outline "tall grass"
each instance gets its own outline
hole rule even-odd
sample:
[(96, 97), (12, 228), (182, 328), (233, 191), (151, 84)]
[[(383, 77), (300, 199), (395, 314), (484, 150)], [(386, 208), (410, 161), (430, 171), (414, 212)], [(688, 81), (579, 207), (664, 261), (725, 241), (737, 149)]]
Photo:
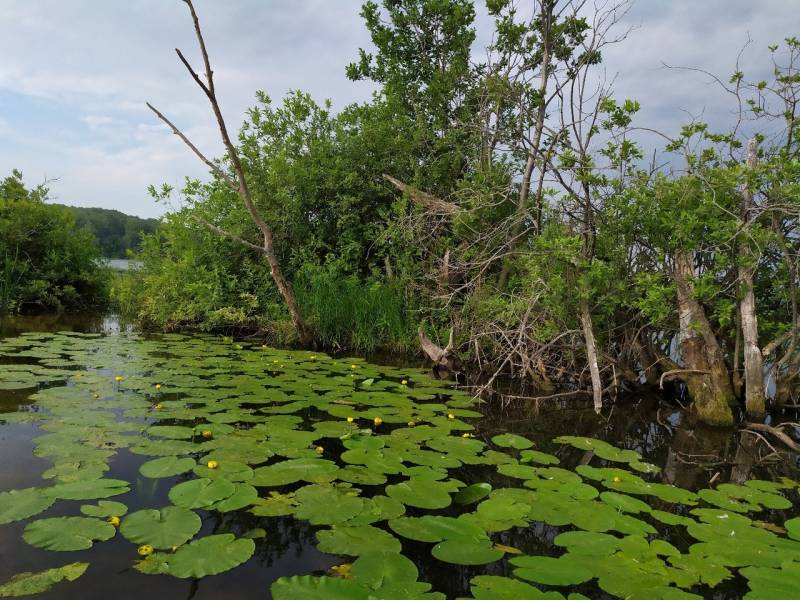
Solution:
[(378, 349), (396, 351), (406, 351), (413, 347), (415, 337), (413, 324), (410, 318), (411, 308), (402, 287), (398, 284), (359, 281), (355, 276), (343, 276), (331, 269), (307, 266), (296, 275), (294, 283), (296, 295), (302, 311), (313, 328), (316, 339), (327, 347), (369, 352)]

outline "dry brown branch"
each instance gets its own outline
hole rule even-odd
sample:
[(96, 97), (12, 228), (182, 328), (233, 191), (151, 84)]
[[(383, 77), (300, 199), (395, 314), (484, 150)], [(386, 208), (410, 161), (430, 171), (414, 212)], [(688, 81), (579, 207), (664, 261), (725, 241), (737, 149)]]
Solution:
[(745, 431), (749, 430), (752, 431), (768, 433), (780, 441), (794, 452), (800, 453), (800, 445), (796, 442), (788, 435), (779, 429), (765, 424), (755, 423), (747, 423)]
[(423, 207), (431, 214), (440, 215), (451, 216), (461, 211), (459, 206), (453, 203), (445, 201), (427, 192), (420, 190), (401, 181), (387, 174), (383, 174), (383, 178), (394, 186), (400, 191), (407, 194), (416, 203)]
[(705, 375), (711, 374), (708, 370), (690, 369), (674, 369), (663, 373), (660, 378), (659, 385), (659, 389), (663, 389), (663, 386), (665, 379), (682, 374)]

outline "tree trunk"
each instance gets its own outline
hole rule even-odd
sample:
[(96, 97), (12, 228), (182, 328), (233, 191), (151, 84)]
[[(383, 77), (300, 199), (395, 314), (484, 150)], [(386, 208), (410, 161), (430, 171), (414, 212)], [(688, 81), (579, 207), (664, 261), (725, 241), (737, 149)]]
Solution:
[(694, 272), (691, 252), (680, 250), (675, 253), (675, 265), (674, 274), (676, 282), (680, 332), (680, 349), (685, 369), (699, 372), (684, 377), (690, 395), (693, 399), (699, 418), (706, 423), (719, 426), (729, 426), (733, 424), (733, 416), (730, 406), (735, 398), (728, 369), (721, 348), (708, 320), (704, 309), (694, 297), (692, 282)]
[(593, 401), (595, 411), (599, 413), (602, 408), (602, 386), (599, 369), (596, 342), (594, 335), (591, 314), (589, 308), (588, 301), (584, 299), (580, 304), (580, 318), (584, 336), (588, 364), (591, 376)]
[[(743, 294), (739, 304), (744, 351), (745, 404), (748, 415), (761, 416), (765, 413), (765, 399), (763, 369), (763, 360), (758, 339), (758, 329), (755, 298), (753, 287), (754, 263), (755, 258), (748, 240), (740, 245), (741, 257), (745, 261), (739, 268), (739, 281)], [(745, 181), (742, 188), (742, 216), (744, 235), (748, 235), (747, 226), (752, 220), (753, 196), (749, 184)], [(757, 139), (751, 139), (748, 144), (747, 155), (747, 168), (751, 169), (755, 168), (757, 157)]]

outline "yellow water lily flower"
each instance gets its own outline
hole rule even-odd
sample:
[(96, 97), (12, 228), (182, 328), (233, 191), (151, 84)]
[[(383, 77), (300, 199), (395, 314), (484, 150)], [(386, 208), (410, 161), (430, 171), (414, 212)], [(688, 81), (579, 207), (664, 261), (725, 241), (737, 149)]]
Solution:
[(352, 423), (354, 422), (354, 418), (352, 416), (348, 416), (346, 419), (348, 423)]
[(212, 469), (216, 469), (219, 465), (217, 461), (213, 460), (209, 460), (206, 464), (207, 468)]
[(623, 480), (618, 476), (614, 476), (612, 479), (612, 482), (615, 483), (619, 483)]
[(93, 393), (93, 398), (96, 399), (98, 399), (100, 397), (99, 394), (95, 393), (94, 395)]
[(163, 407), (160, 403), (153, 406), (155, 407), (152, 407), (156, 410), (161, 410)]
[(373, 422), (375, 426), (379, 426), (383, 423), (383, 419), (380, 417), (375, 417), (373, 420)]
[(117, 516), (112, 516), (110, 517), (109, 517), (108, 521), (111, 525), (115, 527), (119, 527), (121, 521), (119, 517)]
[(469, 433), (463, 433), (462, 436), (464, 438), (472, 438), (474, 437), (473, 434)]
[(208, 430), (204, 430), (201, 434), (203, 438), (208, 439), (209, 439), (214, 436), (212, 432)]
[(404, 379), (401, 381), (401, 385), (407, 385), (408, 381)]
[(455, 419), (455, 415), (451, 413), (448, 413), (447, 418), (451, 420)]
[(352, 369), (356, 369), (357, 367), (357, 365), (353, 364), (351, 364), (350, 368)]
[(124, 380), (124, 377), (119, 375), (118, 375), (114, 377), (114, 380), (118, 382)]
[(413, 427), (415, 426), (415, 422), (413, 421), (409, 421), (407, 424), (408, 427)]
[(155, 389), (158, 390), (162, 389), (161, 388), (161, 384), (159, 383), (155, 385)]
[(315, 449), (316, 453), (320, 455), (324, 453), (324, 448), (321, 446), (317, 446)]
[(145, 557), (150, 555), (153, 554), (154, 550), (153, 546), (149, 545), (150, 544), (146, 544), (138, 547), (137, 551), (139, 555)]

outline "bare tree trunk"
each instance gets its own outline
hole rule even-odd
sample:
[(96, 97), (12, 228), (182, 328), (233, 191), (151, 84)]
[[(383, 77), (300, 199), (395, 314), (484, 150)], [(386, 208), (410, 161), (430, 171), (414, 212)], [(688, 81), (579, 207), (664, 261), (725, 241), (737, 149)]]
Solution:
[(675, 253), (675, 274), (680, 332), (680, 347), (685, 369), (698, 372), (684, 378), (700, 419), (704, 422), (713, 425), (728, 426), (733, 424), (733, 416), (730, 405), (735, 399), (732, 388), (730, 376), (721, 348), (708, 320), (704, 308), (694, 299), (692, 281), (694, 274), (691, 252), (680, 250)]
[(602, 408), (602, 383), (600, 377), (598, 362), (598, 357), (591, 315), (587, 299), (582, 299), (580, 305), (580, 318), (585, 341), (587, 360), (591, 375), (593, 402), (595, 411), (599, 413)]
[[(538, 17), (542, 24), (541, 40), (542, 46), (542, 55), (540, 63), (540, 81), (538, 91), (538, 99), (539, 103), (535, 118), (533, 136), (522, 178), (517, 204), (516, 219), (513, 227), (509, 249), (510, 255), (518, 244), (518, 239), (523, 229), (523, 221), (528, 207), (532, 174), (536, 164), (536, 158), (539, 153), (545, 124), (547, 102), (545, 98), (551, 73), (550, 65), (553, 39), (552, 32), (555, 3), (551, 0), (544, 0), (540, 6)], [(505, 288), (511, 265), (510, 256), (504, 262), (498, 281), (499, 290)], [(536, 200), (541, 203), (541, 195), (542, 187), (540, 184)]]
[[(741, 251), (745, 264), (739, 266), (739, 282), (743, 289), (743, 295), (739, 303), (744, 350), (745, 405), (748, 415), (761, 416), (765, 411), (765, 399), (763, 369), (763, 360), (759, 344), (756, 308), (753, 285), (754, 267), (752, 263), (755, 259), (750, 243), (746, 241), (740, 245)], [(753, 194), (746, 180), (742, 188), (742, 217), (745, 235), (747, 235), (747, 225), (752, 221), (753, 201)], [(757, 159), (757, 139), (749, 140), (747, 151), (747, 168), (754, 169)]]
[[(280, 294), (284, 300), (301, 344), (308, 345), (312, 342), (312, 337), (297, 304), (293, 289), (284, 275), (273, 247), (273, 236), (272, 231), (261, 216), (253, 200), (251, 193), (238, 152), (230, 138), (216, 95), (212, 69), (197, 15), (191, 0), (183, 0), (189, 8), (204, 65), (205, 82), (188, 62), (180, 50), (176, 49), (177, 55), (199, 87), (203, 90), (211, 105), (223, 143), (234, 172), (235, 178), (229, 175), (213, 162), (207, 159), (171, 121), (149, 103), (147, 105), (211, 170), (218, 177), (239, 195), (251, 219), (263, 236), (263, 247), (258, 248), (264, 255), (272, 277)], [(214, 225), (206, 224), (211, 229), (231, 239), (236, 240), (248, 247), (256, 247), (255, 245)]]

